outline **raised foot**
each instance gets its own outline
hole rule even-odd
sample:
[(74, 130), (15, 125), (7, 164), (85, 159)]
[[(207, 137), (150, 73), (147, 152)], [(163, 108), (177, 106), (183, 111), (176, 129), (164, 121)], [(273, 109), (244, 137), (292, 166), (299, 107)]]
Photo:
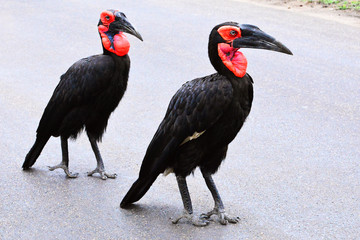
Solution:
[(66, 177), (73, 178), (77, 178), (79, 174), (77, 173), (73, 173), (69, 171), (68, 167), (64, 164), (60, 163), (60, 164), (53, 166), (48, 166), (49, 170), (52, 171), (59, 168), (63, 169), (65, 173), (68, 176)]
[(239, 222), (240, 218), (238, 217), (234, 217), (226, 214), (224, 210), (220, 210), (216, 208), (213, 209), (213, 210), (207, 213), (204, 213), (200, 215), (200, 219), (204, 219), (207, 220), (213, 215), (217, 215), (218, 217), (219, 222), (223, 225), (227, 225), (227, 223), (231, 223), (235, 224)]
[(93, 174), (98, 173), (100, 174), (101, 179), (106, 180), (107, 178), (111, 178), (114, 179), (118, 176), (117, 175), (116, 173), (112, 174), (106, 173), (105, 170), (101, 170), (98, 168), (94, 169), (93, 171), (89, 172), (88, 171), (88, 176), (92, 176)]
[(207, 226), (209, 223), (209, 221), (205, 219), (202, 219), (193, 215), (194, 214), (189, 214), (189, 213), (185, 211), (183, 215), (179, 217), (172, 221), (173, 224), (177, 224), (179, 221), (179, 220), (183, 219), (183, 218), (188, 220), (189, 221), (194, 225), (200, 227)]

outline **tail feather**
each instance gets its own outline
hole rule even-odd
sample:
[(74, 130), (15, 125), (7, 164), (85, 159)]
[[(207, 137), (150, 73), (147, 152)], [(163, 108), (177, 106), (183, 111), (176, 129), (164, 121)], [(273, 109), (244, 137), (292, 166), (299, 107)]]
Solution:
[(37, 137), (37, 138), (34, 144), (28, 153), (25, 158), (25, 160), (22, 166), (23, 169), (25, 170), (31, 167), (36, 161), (40, 154), (42, 150), (46, 144), (50, 137)]
[(144, 196), (151, 186), (156, 179), (157, 178), (157, 174), (155, 177), (145, 178), (141, 178), (139, 177), (134, 183), (121, 202), (120, 207), (123, 208), (124, 208), (133, 203), (139, 200)]
[[(139, 200), (143, 197), (160, 174), (164, 172), (169, 165), (168, 160), (175, 147), (179, 145), (181, 141), (176, 138), (166, 141), (166, 146), (162, 148), (158, 148), (156, 147), (158, 143), (153, 139), (148, 148), (140, 169), (139, 177), (134, 183), (121, 202), (120, 207), (124, 208), (133, 203)], [(155, 134), (154, 139), (157, 135)]]

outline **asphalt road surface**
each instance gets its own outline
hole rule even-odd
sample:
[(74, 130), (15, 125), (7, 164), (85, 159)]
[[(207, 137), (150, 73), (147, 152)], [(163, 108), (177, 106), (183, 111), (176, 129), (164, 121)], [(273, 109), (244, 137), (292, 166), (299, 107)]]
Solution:
[[(1, 23), (0, 50), (0, 239), (230, 239), (360, 239), (360, 233), (360, 59), (360, 25), (349, 25), (288, 10), (283, 10), (257, 5), (244, 1), (197, 0), (171, 1), (162, 0), (142, 1), (44, 1), (2, 0), (0, 12)], [(174, 175), (160, 176), (148, 193), (130, 210), (119, 209), (120, 201), (136, 178), (144, 153), (164, 114), (171, 97), (183, 82), (215, 72), (207, 57), (208, 34), (214, 25), (228, 20), (256, 25), (282, 42), (293, 51), (294, 56), (267, 51), (248, 49), (242, 50), (248, 60), (248, 72), (253, 77), (255, 94), (252, 111), (242, 130), (230, 145), (227, 158), (214, 178), (224, 202), (227, 212), (240, 217), (240, 224), (223, 226), (215, 221), (205, 228), (197, 228), (185, 221), (173, 226), (170, 219), (181, 215), (183, 207)], [(32, 171), (22, 172), (21, 165), (35, 138), (35, 132), (42, 112), (61, 76), (77, 59), (102, 52), (96, 25), (101, 11), (110, 8), (121, 9), (143, 37), (144, 43), (129, 35), (131, 44), (130, 55), (132, 63), (127, 93), (110, 119), (106, 133), (100, 146), (106, 169), (119, 175), (117, 179), (104, 181), (96, 177), (87, 177), (86, 172), (95, 168), (96, 162), (86, 135), (69, 144), (71, 170), (81, 174), (77, 179), (67, 179), (62, 170), (48, 171), (47, 166), (59, 163), (61, 159), (60, 139), (51, 138)], [(188, 183), (196, 215), (211, 210), (214, 203), (198, 169), (193, 176), (188, 177)]]

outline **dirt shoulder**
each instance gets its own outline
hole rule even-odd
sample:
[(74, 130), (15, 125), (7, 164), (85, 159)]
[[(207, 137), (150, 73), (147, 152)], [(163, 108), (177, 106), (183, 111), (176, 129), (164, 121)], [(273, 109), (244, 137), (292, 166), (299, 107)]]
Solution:
[(259, 0), (255, 1), (247, 0), (237, 0), (239, 1), (250, 2), (257, 5), (264, 5), (270, 7), (287, 10), (288, 11), (300, 12), (301, 13), (307, 15), (315, 16), (324, 19), (335, 21), (354, 26), (360, 27), (360, 11), (352, 10), (338, 10), (331, 6), (328, 6), (317, 3), (311, 2), (313, 3), (294, 0)]

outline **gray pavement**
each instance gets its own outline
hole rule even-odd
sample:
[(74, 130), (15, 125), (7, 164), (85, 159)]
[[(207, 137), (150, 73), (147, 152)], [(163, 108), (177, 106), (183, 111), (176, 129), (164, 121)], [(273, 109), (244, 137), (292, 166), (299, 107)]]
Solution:
[[(352, 26), (287, 10), (269, 8), (244, 1), (197, 0), (171, 1), (162, 0), (142, 1), (70, 1), (24, 1), (2, 0), (0, 12), (1, 23), (0, 50), (0, 239), (229, 239), (360, 239), (360, 91), (360, 44), (360, 25)], [(256, 25), (282, 42), (293, 51), (294, 57), (267, 51), (247, 49), (243, 51), (249, 61), (248, 71), (254, 79), (255, 98), (252, 111), (244, 127), (230, 146), (227, 158), (214, 178), (228, 212), (241, 218), (241, 222), (235, 225), (223, 226), (215, 222), (204, 228), (196, 228), (188, 223), (172, 224), (170, 218), (182, 214), (182, 203), (174, 176), (160, 176), (148, 193), (131, 211), (118, 208), (120, 201), (136, 177), (146, 148), (163, 116), (170, 98), (183, 82), (215, 72), (207, 58), (207, 43), (210, 30), (217, 24), (229, 20)], [(118, 179), (104, 181), (98, 178), (87, 177), (86, 172), (95, 168), (96, 162), (85, 134), (69, 145), (71, 170), (81, 174), (77, 179), (67, 179), (62, 171), (49, 172), (46, 166), (56, 164), (61, 160), (60, 141), (57, 137), (50, 140), (31, 172), (22, 172), (21, 165), (34, 140), (38, 121), (61, 75), (74, 62), (81, 58), (102, 52), (96, 26), (100, 12), (108, 8), (117, 8), (125, 12), (131, 22), (143, 36), (144, 43), (129, 35), (131, 44), (130, 55), (132, 62), (128, 90), (109, 122), (108, 128), (100, 147), (107, 171), (118, 172)], [(187, 178), (195, 212), (199, 214), (212, 208), (213, 202), (200, 173)]]

